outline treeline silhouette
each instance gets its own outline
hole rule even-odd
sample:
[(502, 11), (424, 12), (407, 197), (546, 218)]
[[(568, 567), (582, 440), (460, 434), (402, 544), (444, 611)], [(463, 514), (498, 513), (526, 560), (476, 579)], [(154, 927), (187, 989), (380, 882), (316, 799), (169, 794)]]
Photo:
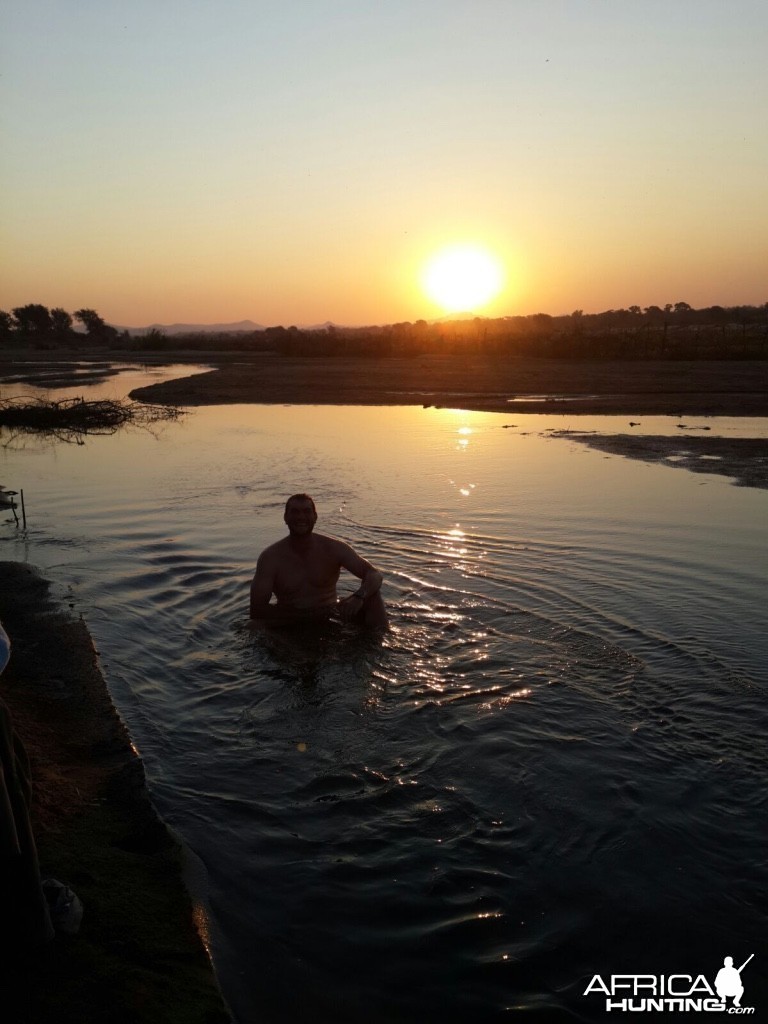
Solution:
[[(42, 304), (34, 303), (12, 309), (11, 314), (0, 309), (0, 343), (6, 346), (19, 344), (44, 348), (67, 347), (82, 341), (86, 336), (89, 344), (109, 345), (119, 337), (119, 332), (104, 321), (95, 310), (86, 308), (81, 309), (72, 314), (61, 308), (50, 309)], [(76, 319), (85, 330), (85, 335), (75, 332), (73, 324)]]
[[(157, 328), (137, 336), (110, 326), (92, 309), (81, 309), (72, 314), (35, 303), (0, 314), (0, 346), (48, 349), (94, 347), (131, 352), (214, 351), (269, 351), (303, 357), (416, 356), (434, 353), (481, 353), (499, 357), (521, 356), (551, 358), (654, 360), (659, 359), (768, 359), (768, 303), (761, 306), (710, 307), (695, 309), (683, 301), (663, 306), (633, 307), (590, 314), (577, 310), (561, 317), (543, 313), (495, 318), (466, 318), (429, 323), (425, 320), (354, 328), (331, 325), (313, 329), (277, 326), (251, 332), (199, 332), (169, 336)], [(85, 333), (74, 330), (75, 319), (83, 326)]]

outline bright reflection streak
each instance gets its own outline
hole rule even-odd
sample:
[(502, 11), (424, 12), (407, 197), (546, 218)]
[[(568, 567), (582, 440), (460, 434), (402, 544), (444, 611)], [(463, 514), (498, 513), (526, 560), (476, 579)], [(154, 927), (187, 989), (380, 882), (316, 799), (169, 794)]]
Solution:
[(519, 700), (523, 700), (531, 696), (533, 692), (531, 688), (525, 687), (517, 690), (497, 700), (487, 701), (481, 705), (482, 710), (489, 711), (495, 707), (502, 709), (508, 706), (512, 703)]
[[(457, 445), (457, 451), (466, 451), (469, 443), (468, 437), (464, 436), (459, 439)], [(461, 435), (469, 435), (474, 433), (473, 429), (467, 426), (459, 427), (456, 432)]]
[(531, 688), (522, 688), (509, 696), (509, 699), (513, 699), (529, 697), (533, 692)]
[(209, 959), (212, 959), (212, 954), (211, 945), (212, 941), (210, 923), (207, 910), (203, 904), (198, 901), (194, 901), (192, 908), (192, 916), (194, 925)]
[[(444, 534), (439, 538), (443, 541), (448, 542), (448, 546), (445, 551), (450, 555), (466, 555), (468, 550), (466, 547), (460, 547), (451, 542), (465, 538), (466, 534), (458, 525)], [(463, 488), (460, 493), (465, 494)]]

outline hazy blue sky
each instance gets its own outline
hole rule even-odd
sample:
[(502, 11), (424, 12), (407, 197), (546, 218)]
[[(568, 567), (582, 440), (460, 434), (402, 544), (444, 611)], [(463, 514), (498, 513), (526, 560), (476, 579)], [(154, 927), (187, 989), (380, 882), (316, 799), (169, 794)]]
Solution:
[(494, 315), (686, 302), (696, 305), (768, 302), (768, 4), (763, 0), (287, 0), (151, 0), (6, 0), (0, 31), (3, 153), (0, 159), (4, 264), (0, 303), (4, 309), (34, 301), (65, 308), (94, 307), (113, 324), (251, 319), (264, 323), (381, 323), (441, 314), (418, 284), (425, 259), (446, 244), (468, 242), (488, 247), (505, 266), (505, 288), (482, 312)]

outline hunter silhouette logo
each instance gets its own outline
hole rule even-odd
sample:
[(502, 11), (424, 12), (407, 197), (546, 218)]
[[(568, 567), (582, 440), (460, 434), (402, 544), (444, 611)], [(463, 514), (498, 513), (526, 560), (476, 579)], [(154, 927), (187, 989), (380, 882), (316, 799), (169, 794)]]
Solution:
[(607, 1012), (655, 1012), (672, 1013), (711, 1012), (732, 1015), (750, 1015), (755, 1013), (754, 1007), (741, 1007), (744, 988), (741, 974), (755, 955), (751, 954), (739, 968), (734, 968), (732, 956), (726, 956), (713, 984), (702, 974), (694, 975), (682, 973), (657, 975), (628, 973), (624, 974), (594, 975), (584, 991), (584, 996), (598, 995), (604, 997), (604, 1007)]
[(725, 1002), (728, 997), (733, 997), (733, 1005), (739, 1008), (744, 989), (740, 974), (754, 956), (752, 953), (745, 962), (737, 969), (733, 967), (733, 958), (729, 956), (725, 957), (723, 966), (719, 971), (715, 980), (715, 988), (720, 999)]

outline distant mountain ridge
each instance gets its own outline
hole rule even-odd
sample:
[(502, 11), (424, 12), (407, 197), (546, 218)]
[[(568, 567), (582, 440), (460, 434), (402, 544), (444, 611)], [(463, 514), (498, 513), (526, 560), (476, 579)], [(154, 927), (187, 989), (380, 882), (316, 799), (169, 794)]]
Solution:
[[(212, 324), (197, 324), (183, 323), (165, 324), (155, 323), (142, 327), (129, 327), (113, 325), (120, 332), (126, 331), (132, 336), (142, 336), (154, 330), (160, 331), (167, 336), (172, 336), (186, 334), (212, 334), (216, 333), (227, 334), (245, 333), (269, 329), (263, 325), (247, 319), (235, 322)], [(476, 314), (469, 312), (461, 312), (428, 321), (432, 323), (444, 323), (474, 319), (478, 318)], [(303, 325), (298, 329), (308, 331), (326, 330), (330, 328), (343, 326), (329, 320), (322, 323), (310, 325)], [(76, 325), (75, 330), (82, 330)]]
[(157, 330), (168, 336), (183, 334), (208, 333), (241, 333), (264, 330), (264, 326), (249, 320), (242, 320), (238, 322), (214, 324), (193, 324), (177, 323), (168, 325), (156, 323), (143, 327), (125, 327), (114, 325), (118, 331), (126, 331), (133, 336), (142, 336), (153, 330)]

